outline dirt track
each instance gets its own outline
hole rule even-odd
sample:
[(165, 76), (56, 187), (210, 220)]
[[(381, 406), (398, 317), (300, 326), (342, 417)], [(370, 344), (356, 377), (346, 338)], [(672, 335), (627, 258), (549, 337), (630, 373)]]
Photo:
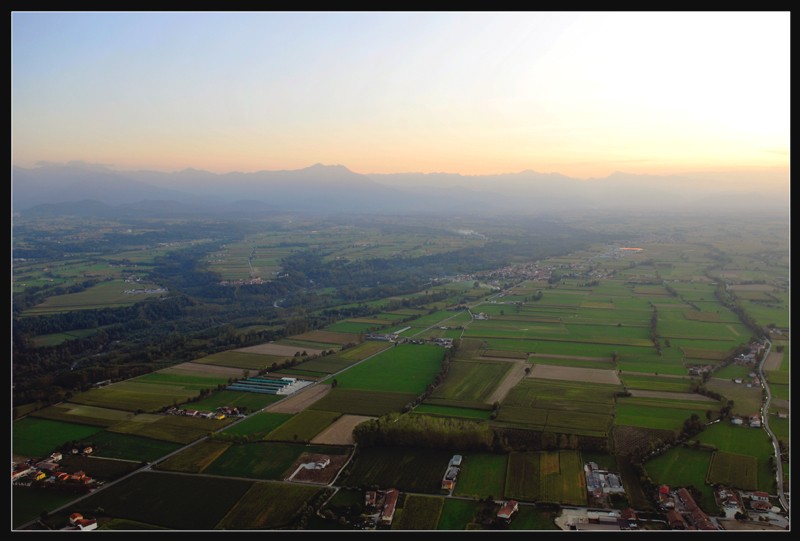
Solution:
[(288, 398), (266, 408), (267, 411), (282, 413), (298, 413), (304, 410), (327, 394), (331, 389), (330, 385), (316, 384), (304, 388)]
[(352, 436), (352, 433), (355, 426), (365, 421), (377, 418), (375, 417), (352, 415), (343, 415), (332, 424), (321, 432), (311, 440), (311, 444), (346, 445), (352, 445), (355, 443)]
[(527, 362), (522, 360), (518, 360), (516, 361), (512, 361), (514, 364), (504, 379), (487, 400), (488, 403), (502, 402), (510, 390), (525, 377), (525, 368), (529, 366)]

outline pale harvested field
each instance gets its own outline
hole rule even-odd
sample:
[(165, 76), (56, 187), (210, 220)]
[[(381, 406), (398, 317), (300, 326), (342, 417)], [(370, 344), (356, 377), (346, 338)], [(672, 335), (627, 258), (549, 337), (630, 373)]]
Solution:
[(599, 357), (579, 356), (563, 355), (551, 354), (533, 353), (528, 355), (531, 358), (540, 358), (561, 359), (565, 359), (587, 361), (608, 362), (612, 361), (612, 357)]
[(352, 436), (353, 429), (359, 424), (370, 419), (376, 419), (376, 417), (353, 415), (343, 415), (312, 439), (310, 443), (315, 444), (342, 445), (353, 445), (355, 442)]
[(672, 392), (630, 389), (629, 391), (632, 397), (659, 398), (677, 400), (684, 400), (710, 402), (717, 402), (713, 399), (700, 394), (692, 393)]
[(779, 370), (783, 359), (784, 352), (779, 352), (771, 351), (764, 363), (764, 370)]
[[(654, 376), (654, 372), (647, 372), (627, 371), (623, 371), (622, 374), (634, 375), (643, 376), (650, 376), (650, 377)], [(664, 374), (658, 373), (656, 377), (663, 378), (667, 378), (684, 379), (688, 376), (683, 375), (669, 374)], [(722, 381), (728, 381), (726, 378)], [(714, 379), (719, 379), (718, 377)]]
[(351, 333), (342, 333), (319, 330), (312, 331), (297, 335), (292, 336), (291, 339), (332, 344), (339, 344), (341, 345), (358, 341), (358, 335)]
[(587, 382), (592, 383), (621, 384), (616, 370), (609, 370), (590, 368), (584, 368), (536, 364), (533, 368), (529, 376), (535, 378)]
[(766, 284), (741, 284), (737, 285), (733, 285), (729, 286), (729, 289), (734, 291), (767, 292), (771, 292), (775, 289), (773, 286)]
[(790, 409), (790, 400), (773, 398), (770, 405), (780, 408)]
[(525, 377), (525, 368), (530, 365), (526, 362), (521, 360), (517, 360), (512, 368), (508, 372), (505, 378), (497, 387), (492, 394), (492, 395), (487, 398), (486, 402), (492, 404), (496, 402), (502, 402), (510, 390)]
[(161, 370), (160, 373), (175, 374), (208, 374), (238, 377), (242, 377), (244, 371), (240, 368), (197, 363), (191, 362), (186, 362)]
[(296, 353), (305, 351), (308, 356), (321, 354), (323, 350), (304, 347), (291, 346), (271, 343), (267, 343), (233, 350), (242, 352), (291, 357)]
[(331, 389), (330, 385), (315, 384), (302, 389), (286, 399), (269, 406), (265, 410), (279, 413), (298, 413), (304, 410), (327, 394)]

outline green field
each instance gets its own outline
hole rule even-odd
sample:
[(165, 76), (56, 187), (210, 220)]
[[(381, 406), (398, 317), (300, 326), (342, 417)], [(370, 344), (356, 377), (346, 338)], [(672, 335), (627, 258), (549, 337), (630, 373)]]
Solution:
[(587, 500), (585, 479), (580, 453), (576, 451), (562, 450), (563, 451), (513, 452), (509, 454), (508, 466), (506, 476), (505, 497), (521, 500), (538, 501), (576, 505), (586, 505)]
[(230, 423), (229, 419), (220, 420), (181, 416), (167, 415), (141, 414), (129, 420), (118, 423), (107, 430), (113, 432), (144, 437), (170, 442), (187, 444), (206, 436), (209, 432), (220, 429)]
[(665, 400), (663, 406), (648, 406), (635, 399), (620, 398), (616, 409), (615, 424), (667, 430), (679, 431), (686, 420), (690, 418), (693, 413), (698, 415), (702, 421), (706, 419), (705, 413), (709, 408), (716, 413), (719, 409), (719, 404), (709, 402), (707, 406), (700, 405), (691, 409), (675, 408), (671, 407), (669, 402)]
[(180, 448), (181, 444), (162, 441), (149, 438), (105, 431), (92, 435), (91, 440), (94, 446), (93, 455), (103, 457), (126, 460), (146, 461), (151, 462)]
[(111, 426), (117, 422), (129, 419), (134, 415), (131, 412), (127, 411), (96, 407), (85, 405), (65, 402), (41, 409), (31, 413), (31, 416), (41, 418), (104, 427)]
[(295, 415), (284, 423), (282, 423), (275, 429), (267, 435), (264, 439), (270, 441), (307, 442), (332, 423), (342, 415), (341, 413), (315, 410), (305, 410)]
[(433, 380), (438, 371), (444, 355), (444, 349), (436, 346), (422, 345), (407, 345), (403, 344), (387, 350), (368, 360), (363, 362), (336, 377), (342, 389), (358, 389), (362, 390), (420, 394)]
[(505, 482), (505, 474), (508, 462), (508, 455), (504, 454), (472, 453), (464, 457), (454, 492), (455, 495), (477, 498), (485, 498), (490, 496), (499, 497), (504, 494)]
[(706, 480), (710, 485), (719, 484), (745, 490), (756, 490), (758, 486), (757, 479), (758, 471), (758, 462), (756, 458), (752, 456), (729, 453), (722, 451), (717, 451), (713, 453)]
[(473, 521), (480, 509), (480, 505), (478, 502), (452, 499), (445, 499), (437, 528), (437, 530), (441, 530), (462, 531), (466, 529), (468, 524)]
[(38, 335), (33, 338), (33, 345), (36, 347), (45, 347), (58, 345), (70, 340), (89, 337), (97, 333), (97, 329), (77, 329), (67, 332), (39, 335)]
[(644, 466), (655, 484), (666, 484), (672, 487), (682, 487), (693, 486), (702, 492), (702, 496), (697, 503), (706, 513), (714, 514), (718, 512), (711, 487), (705, 483), (712, 453), (704, 450), (697, 450), (681, 447), (673, 447), (661, 455), (647, 462)]
[(282, 480), (285, 472), (301, 454), (305, 452), (337, 455), (346, 454), (349, 449), (341, 447), (309, 445), (274, 442), (255, 442), (257, 443), (235, 444), (231, 446), (209, 466), (203, 472), (214, 475), (255, 478), (269, 480)]
[(13, 503), (11, 507), (12, 528), (18, 528), (29, 521), (35, 520), (39, 518), (42, 511), (51, 511), (63, 505), (76, 498), (76, 495), (59, 491), (28, 487), (16, 486), (12, 486), (11, 494)]
[[(293, 414), (266, 412), (262, 412), (252, 415), (238, 423), (224, 430), (222, 434), (227, 434), (249, 436), (258, 439), (262, 438), (293, 417)], [(251, 395), (257, 393), (247, 393)]]
[(138, 284), (134, 287), (120, 279), (100, 282), (80, 292), (48, 297), (43, 303), (22, 312), (27, 316), (65, 312), (79, 310), (128, 306), (141, 302), (148, 298), (158, 298), (164, 296), (166, 293), (128, 295), (123, 292), (129, 289), (158, 289), (156, 284)]
[(96, 508), (102, 508), (107, 515), (165, 527), (177, 530), (211, 530), (251, 487), (252, 481), (237, 480), (155, 472), (144, 472), (123, 480), (117, 484), (78, 502), (65, 513), (77, 512), (94, 517)]
[(393, 487), (405, 492), (419, 492), (429, 494), (439, 494), (442, 479), (453, 453), (445, 450), (422, 449), (393, 447), (373, 447), (360, 449), (350, 468), (351, 474), (342, 482), (348, 486), (367, 487), (375, 485), (385, 489)]
[(620, 377), (624, 385), (630, 389), (636, 389), (656, 391), (681, 392), (690, 392), (691, 381), (689, 378), (657, 377), (634, 375), (623, 372)]
[(497, 421), (522, 425), (533, 428), (558, 432), (603, 436), (607, 434), (613, 420), (614, 394), (621, 387), (614, 385), (599, 384), (553, 380), (538, 380), (526, 378), (513, 388), (503, 401), (497, 417)]
[(101, 431), (102, 427), (69, 423), (58, 421), (28, 417), (14, 422), (12, 426), (12, 453), (17, 456), (36, 458), (48, 456), (63, 444), (73, 441), (84, 441)]
[(738, 426), (734, 426), (727, 422), (720, 422), (705, 428), (707, 429), (696, 437), (701, 442), (715, 447), (720, 451), (751, 456), (758, 460), (758, 490), (774, 493), (773, 483), (774, 476), (769, 469), (769, 458), (774, 453), (771, 442), (765, 431), (760, 429)]
[(431, 397), (468, 401), (482, 402), (487, 400), (497, 386), (504, 378), (513, 364), (503, 361), (476, 361), (452, 361), (447, 376), (441, 385), (436, 388)]
[(201, 473), (215, 460), (231, 446), (231, 443), (222, 441), (210, 441), (206, 440), (188, 448), (158, 464), (156, 468), (160, 470), (188, 473)]
[(520, 506), (518, 513), (512, 519), (508, 529), (511, 530), (524, 530), (529, 531), (534, 530), (538, 531), (555, 530), (559, 530), (555, 523), (555, 513), (551, 511), (541, 510), (531, 506)]
[(399, 393), (345, 389), (338, 387), (333, 389), (325, 396), (312, 405), (311, 409), (323, 411), (333, 411), (357, 415), (380, 416), (393, 411), (401, 411), (405, 405), (413, 401), (418, 396), (410, 393)]
[(282, 484), (264, 481), (254, 483), (250, 488), (216, 526), (216, 530), (251, 530), (278, 529), (288, 526), (294, 517), (304, 505), (320, 491), (318, 487)]
[(413, 413), (421, 414), (436, 415), (451, 417), (460, 417), (464, 418), (486, 420), (490, 419), (491, 412), (487, 410), (480, 410), (468, 408), (435, 405), (427, 404), (419, 404), (413, 411)]

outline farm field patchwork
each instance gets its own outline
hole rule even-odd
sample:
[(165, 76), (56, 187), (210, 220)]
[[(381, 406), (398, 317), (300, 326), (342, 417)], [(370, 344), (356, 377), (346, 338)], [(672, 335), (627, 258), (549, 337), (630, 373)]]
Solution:
[(666, 484), (672, 487), (687, 487), (691, 485), (700, 490), (702, 496), (696, 503), (707, 513), (714, 514), (718, 512), (712, 489), (705, 482), (712, 453), (704, 450), (697, 450), (681, 447), (673, 447), (660, 456), (646, 462), (645, 468), (655, 484)]
[(221, 420), (171, 415), (163, 415), (141, 414), (129, 420), (118, 423), (108, 429), (108, 431), (144, 437), (170, 442), (186, 444), (190, 443), (205, 436), (211, 431), (220, 429), (230, 423), (230, 419)]
[(231, 442), (207, 440), (194, 445), (167, 459), (157, 464), (155, 469), (168, 471), (188, 473), (201, 473), (215, 460), (231, 446)]
[(244, 370), (259, 370), (271, 367), (274, 364), (278, 366), (292, 355), (279, 355), (261, 354), (253, 352), (244, 352), (240, 350), (232, 350), (211, 355), (191, 361), (195, 363), (206, 364), (237, 368)]
[(470, 501), (453, 499), (445, 499), (436, 530), (442, 530), (463, 531), (474, 520), (480, 509), (480, 504), (474, 501)]
[(317, 434), (311, 441), (312, 444), (341, 445), (353, 445), (354, 441), (352, 434), (353, 429), (361, 423), (368, 420), (375, 419), (375, 417), (354, 415), (342, 415), (329, 426)]
[(576, 505), (586, 505), (586, 487), (580, 453), (576, 451), (562, 450), (560, 451), (514, 452), (509, 454), (505, 491), (505, 497), (526, 501), (537, 501), (558, 502)]
[(303, 452), (312, 452), (333, 455), (340, 455), (349, 453), (348, 448), (342, 447), (273, 442), (258, 442), (254, 443), (233, 444), (209, 466), (203, 472), (214, 475), (238, 477), (245, 477), (269, 480), (280, 480), (291, 472), (286, 472)]
[(289, 413), (261, 412), (250, 416), (236, 424), (226, 429), (221, 433), (226, 434), (246, 436), (254, 438), (261, 439), (294, 416)]

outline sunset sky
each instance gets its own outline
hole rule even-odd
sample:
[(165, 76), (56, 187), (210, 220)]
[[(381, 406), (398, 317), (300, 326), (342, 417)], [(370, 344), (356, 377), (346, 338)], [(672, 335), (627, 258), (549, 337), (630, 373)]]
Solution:
[(86, 161), (126, 169), (180, 170), (189, 167), (217, 172), (298, 169), (317, 163), (341, 164), (359, 173), (446, 172), (469, 174), (505, 173), (531, 169), (583, 178), (605, 176), (613, 172), (660, 173), (789, 167), (790, 121), (790, 12), (597, 12), (441, 13), (239, 12), (67, 13), (17, 12), (12, 13), (12, 159), (15, 166), (32, 167), (38, 162)]

